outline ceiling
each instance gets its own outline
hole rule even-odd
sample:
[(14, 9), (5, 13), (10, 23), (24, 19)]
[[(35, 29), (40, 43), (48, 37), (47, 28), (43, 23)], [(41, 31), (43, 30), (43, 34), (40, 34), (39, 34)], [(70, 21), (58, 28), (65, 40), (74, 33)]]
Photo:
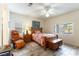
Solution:
[[(25, 15), (30, 16), (41, 18), (44, 18), (42, 19), (47, 18), (57, 16), (71, 11), (79, 9), (79, 3), (32, 3), (32, 5), (29, 5), (29, 3), (11, 3), (10, 5), (9, 3), (9, 8), (10, 12), (13, 12)], [(54, 9), (50, 12), (52, 14), (48, 17), (46, 17), (46, 16), (42, 11), (46, 9), (46, 8), (50, 9)]]

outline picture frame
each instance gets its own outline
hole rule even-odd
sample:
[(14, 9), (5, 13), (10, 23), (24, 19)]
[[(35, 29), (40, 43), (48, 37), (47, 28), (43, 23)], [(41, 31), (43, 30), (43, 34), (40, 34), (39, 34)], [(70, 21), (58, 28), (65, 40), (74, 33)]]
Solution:
[(32, 21), (32, 27), (35, 28), (40, 28), (40, 22), (38, 21)]

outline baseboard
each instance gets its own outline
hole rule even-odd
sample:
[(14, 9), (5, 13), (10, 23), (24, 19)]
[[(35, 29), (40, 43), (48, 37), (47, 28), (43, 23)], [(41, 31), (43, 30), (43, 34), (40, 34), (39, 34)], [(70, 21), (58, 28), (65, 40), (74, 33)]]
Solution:
[(73, 47), (79, 48), (79, 46), (71, 44), (64, 42), (62, 43)]

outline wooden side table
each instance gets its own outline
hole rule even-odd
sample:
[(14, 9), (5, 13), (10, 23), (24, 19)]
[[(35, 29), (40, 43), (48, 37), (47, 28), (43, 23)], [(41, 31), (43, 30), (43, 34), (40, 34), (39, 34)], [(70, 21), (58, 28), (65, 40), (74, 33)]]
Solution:
[(24, 40), (26, 43), (31, 41), (32, 37), (32, 35), (31, 34), (28, 34), (24, 35)]

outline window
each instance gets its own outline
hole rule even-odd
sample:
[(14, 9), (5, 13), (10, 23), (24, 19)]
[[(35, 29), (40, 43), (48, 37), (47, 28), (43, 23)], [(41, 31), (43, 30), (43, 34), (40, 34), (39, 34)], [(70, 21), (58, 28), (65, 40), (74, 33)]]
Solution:
[(22, 24), (20, 23), (15, 23), (15, 28), (21, 35), (22, 31)]
[(72, 34), (72, 23), (66, 23), (68, 24), (64, 24), (63, 29), (63, 33), (66, 34)]
[(72, 23), (68, 23), (64, 24), (59, 24), (61, 25), (57, 24), (55, 26), (55, 31), (56, 33), (65, 34), (72, 34), (73, 30), (73, 26)]
[(60, 32), (60, 29), (58, 24), (56, 24), (55, 27), (55, 32), (58, 33)]

